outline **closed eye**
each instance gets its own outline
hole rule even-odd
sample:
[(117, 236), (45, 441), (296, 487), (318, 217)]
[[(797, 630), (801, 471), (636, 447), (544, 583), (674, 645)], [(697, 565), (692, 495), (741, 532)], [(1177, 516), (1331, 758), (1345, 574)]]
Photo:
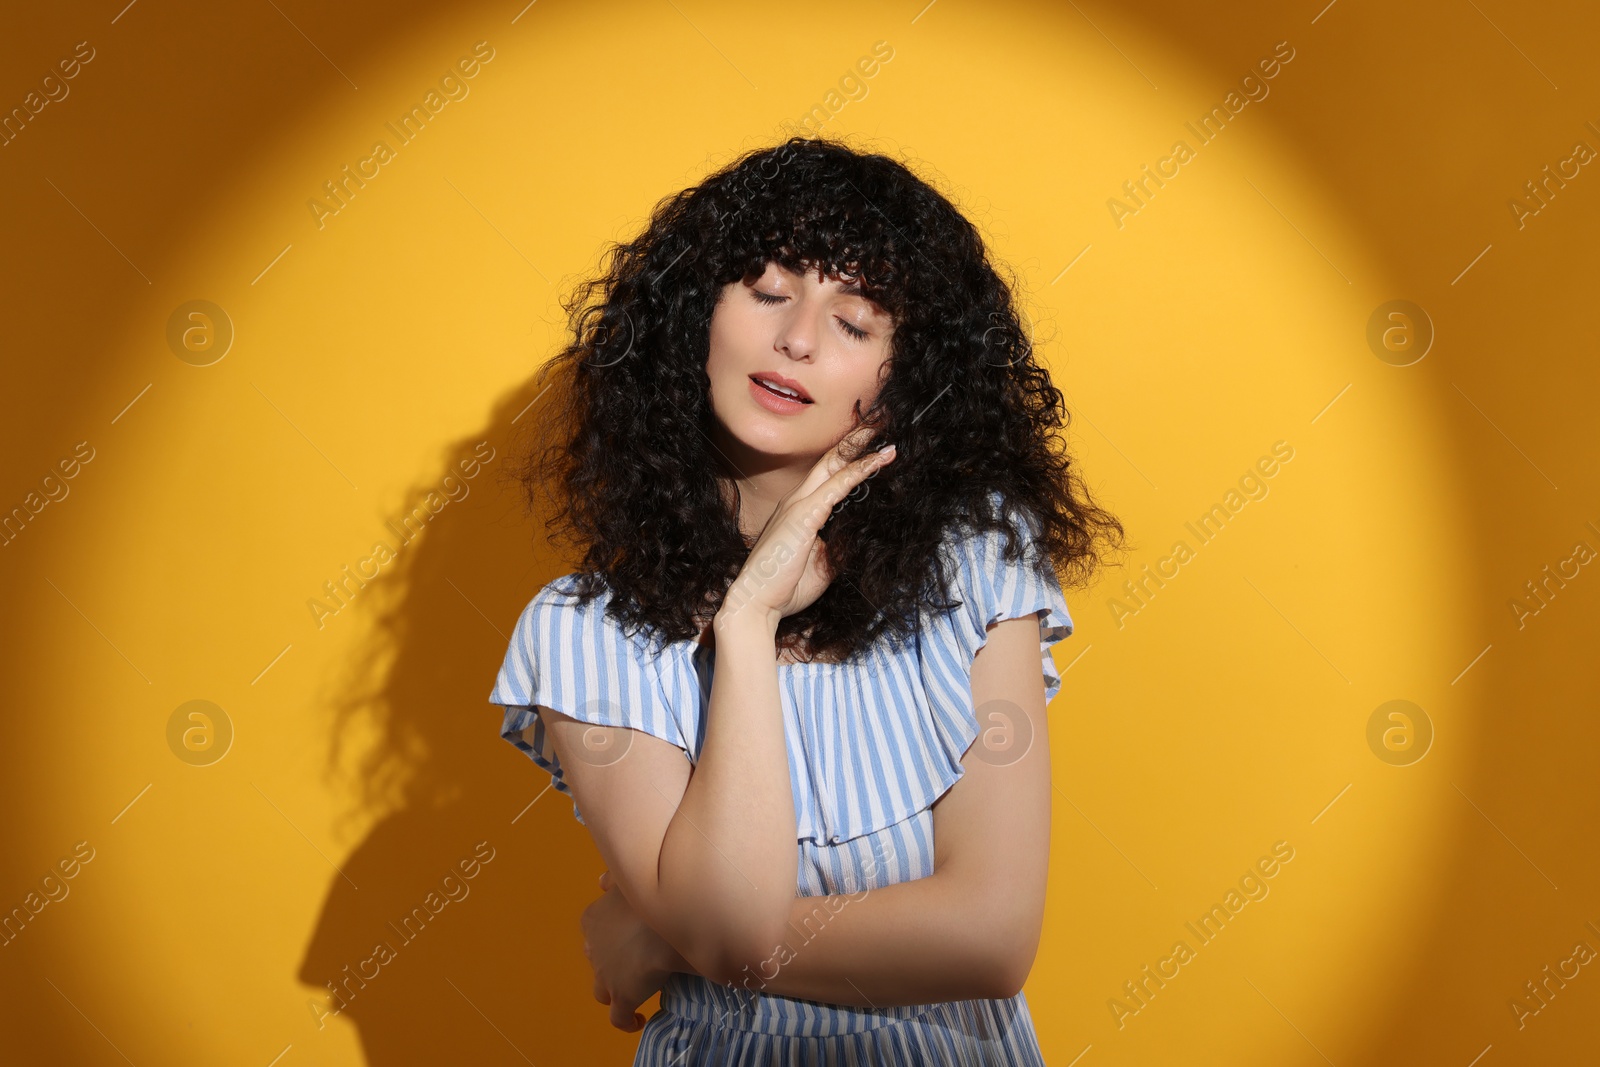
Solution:
[[(868, 337), (867, 331), (861, 330), (850, 323), (836, 316), (836, 320), (847, 335), (856, 340), (861, 340)], [(779, 304), (785, 301), (787, 297), (773, 295), (764, 293), (758, 290), (750, 289), (752, 296), (761, 303), (770, 305)]]

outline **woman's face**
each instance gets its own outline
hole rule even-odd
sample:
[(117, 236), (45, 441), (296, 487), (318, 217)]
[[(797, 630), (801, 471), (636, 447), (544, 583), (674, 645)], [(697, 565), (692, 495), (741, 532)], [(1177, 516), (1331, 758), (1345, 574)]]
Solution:
[[(769, 260), (762, 275), (751, 282), (740, 280), (725, 285), (711, 316), (708, 367), (712, 407), (736, 452), (813, 463), (854, 427), (857, 400), (865, 413), (875, 400), (885, 375), (893, 324), (887, 312), (851, 289), (852, 279), (820, 279), (816, 270), (797, 275)], [(800, 391), (800, 402), (773, 393), (755, 379)]]

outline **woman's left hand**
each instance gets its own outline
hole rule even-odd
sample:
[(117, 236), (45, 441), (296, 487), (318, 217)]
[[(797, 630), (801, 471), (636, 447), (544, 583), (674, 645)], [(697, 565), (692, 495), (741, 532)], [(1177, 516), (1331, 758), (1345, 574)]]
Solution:
[(637, 915), (607, 871), (600, 875), (601, 897), (585, 909), (579, 921), (584, 935), (584, 952), (594, 971), (594, 996), (599, 1003), (610, 1005), (610, 1024), (629, 1033), (642, 1029), (646, 1018), (635, 1009), (660, 989), (674, 970), (691, 970), (679, 953)]

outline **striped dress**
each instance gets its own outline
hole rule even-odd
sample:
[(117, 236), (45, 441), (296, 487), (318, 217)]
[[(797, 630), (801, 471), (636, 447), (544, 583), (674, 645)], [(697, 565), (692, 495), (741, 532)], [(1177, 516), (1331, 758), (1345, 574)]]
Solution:
[[(1053, 569), (1042, 578), (1030, 564), (1040, 556), (1028, 542), (1023, 561), (1005, 562), (1000, 555), (1006, 534), (962, 532), (941, 546), (956, 575), (950, 599), (964, 602), (952, 612), (923, 614), (920, 635), (892, 647), (886, 640), (850, 662), (778, 664), (778, 678), (797, 821), (798, 896), (849, 894), (932, 874), (934, 854), (931, 805), (964, 773), (961, 761), (980, 731), (970, 691), (970, 668), (992, 622), (1035, 613), (1040, 623), (1040, 661), (1048, 701), (1062, 688), (1049, 648), (1070, 634), (1073, 624)], [(742, 986), (724, 986), (694, 974), (674, 973), (660, 991), (661, 1008), (643, 1027), (634, 1067), (691, 1067), (695, 1065), (968, 1064), (1043, 1065), (1025, 996), (867, 1009), (762, 993), (759, 974)], [(570, 594), (569, 575), (545, 585), (522, 611), (489, 700), (505, 708), (501, 734), (552, 776), (556, 789), (572, 796), (534, 705), (548, 706), (585, 722), (643, 730), (698, 758), (710, 692), (714, 648), (690, 639), (660, 647), (629, 636), (604, 611), (607, 593), (583, 606)]]

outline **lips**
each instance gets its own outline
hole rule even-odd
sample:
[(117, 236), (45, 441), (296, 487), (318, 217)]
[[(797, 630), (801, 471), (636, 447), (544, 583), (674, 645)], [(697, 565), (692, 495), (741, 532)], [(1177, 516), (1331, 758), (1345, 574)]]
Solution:
[[(796, 381), (775, 373), (762, 372), (750, 376), (751, 380), (778, 396), (802, 403), (809, 404), (815, 402), (809, 393)], [(781, 387), (776, 389), (769, 388), (773, 386)]]

